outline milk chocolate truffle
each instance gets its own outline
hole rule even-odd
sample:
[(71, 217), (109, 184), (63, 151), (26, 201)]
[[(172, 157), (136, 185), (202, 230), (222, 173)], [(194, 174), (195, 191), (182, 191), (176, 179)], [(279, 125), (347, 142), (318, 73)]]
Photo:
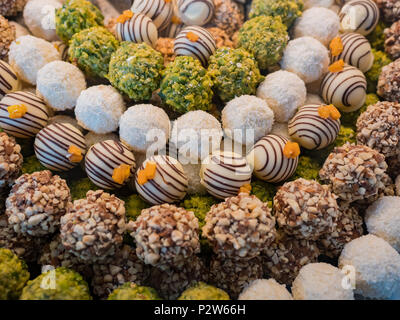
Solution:
[(204, 25), (210, 21), (214, 15), (215, 9), (214, 0), (176, 0), (176, 6), (179, 18), (181, 19), (184, 24), (189, 25), (195, 25), (200, 26)]
[(126, 230), (124, 202), (113, 195), (106, 193), (101, 189), (96, 191), (88, 191), (85, 199), (75, 200), (65, 215), (61, 217), (61, 238), (63, 246), (71, 253), (75, 255), (80, 261), (87, 263), (97, 263), (115, 255), (123, 240), (123, 235)]
[(384, 31), (385, 39), (384, 47), (385, 45), (385, 52), (394, 60), (400, 58), (400, 21), (396, 21), (390, 28), (386, 28)]
[(396, 102), (400, 101), (400, 59), (398, 59), (393, 62), (389, 64), (382, 68), (382, 71), (379, 77), (378, 83), (377, 90), (378, 95), (382, 97), (385, 101), (389, 101)]
[(383, 20), (387, 23), (392, 23), (400, 19), (400, 3), (396, 0), (374, 0), (378, 6), (380, 10)]
[(321, 179), (330, 185), (333, 191), (340, 199), (348, 202), (352, 202), (374, 196), (385, 187), (383, 180), (386, 176), (387, 165), (384, 156), (376, 151), (366, 146), (358, 145), (358, 146), (347, 143), (340, 147), (336, 147), (328, 157), (319, 173)]
[(1, 60), (0, 61), (0, 99), (2, 99), (6, 94), (11, 92), (16, 91), (20, 88), (21, 84), (14, 69), (7, 63)]
[(173, 5), (172, 1), (158, 0), (150, 0), (146, 1), (140, 0), (134, 0), (131, 7), (132, 12), (136, 13), (140, 13), (145, 15), (149, 17), (155, 25), (159, 31), (166, 29), (170, 23), (173, 15)]
[(367, 35), (371, 33), (375, 28), (379, 21), (380, 16), (379, 9), (375, 2), (372, 0), (353, 0), (346, 3), (342, 8), (339, 14), (341, 25), (340, 31), (344, 33), (349, 32), (354, 32), (359, 33), (363, 35)]
[(23, 161), (23, 157), (21, 153), (21, 148), (19, 144), (17, 144), (14, 138), (9, 136), (4, 132), (0, 132), (0, 190), (2, 191), (6, 189), (12, 185), (17, 177), (19, 176)]
[(163, 270), (167, 270), (170, 266), (176, 268), (181, 269), (187, 261), (200, 251), (200, 246), (198, 234), (198, 220), (192, 212), (169, 204), (162, 204), (164, 205), (156, 206), (143, 210), (135, 222), (131, 223), (132, 231), (131, 236), (136, 240), (136, 252), (139, 258), (146, 264), (154, 266)]
[(39, 237), (55, 233), (60, 225), (60, 218), (67, 212), (71, 198), (70, 197), (70, 191), (65, 180), (56, 175), (54, 175), (48, 170), (28, 174), (24, 174), (16, 180), (6, 201), (6, 214), (8, 217), (8, 221), (13, 227), (16, 232), (21, 234)]
[(10, 25), (7, 19), (0, 15), (0, 59), (5, 59), (8, 55), (10, 45), (16, 38), (16, 32), (14, 26)]
[(149, 17), (143, 14), (139, 13), (133, 13), (132, 11), (128, 11), (123, 14), (116, 27), (117, 39), (121, 41), (128, 41), (136, 43), (145, 43), (153, 47), (154, 47), (158, 38), (158, 33), (156, 25), (152, 21)]
[(223, 30), (231, 37), (236, 31), (238, 31), (243, 24), (244, 20), (244, 16), (238, 4), (232, 0), (214, 0), (215, 8), (215, 12), (213, 17), (208, 26), (214, 26)]
[(3, 0), (0, 5), (0, 14), (4, 16), (14, 16), (18, 13), (22, 11), (27, 1), (28, 0)]

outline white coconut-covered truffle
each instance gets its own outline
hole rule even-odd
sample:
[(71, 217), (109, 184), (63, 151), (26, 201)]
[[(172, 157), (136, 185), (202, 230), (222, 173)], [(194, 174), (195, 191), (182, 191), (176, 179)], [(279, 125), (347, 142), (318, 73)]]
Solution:
[(60, 55), (58, 51), (50, 42), (30, 35), (26, 35), (18, 38), (11, 44), (9, 54), (9, 63), (15, 70), (21, 79), (31, 84), (36, 85), (37, 74), (40, 69), (48, 63), (53, 61), (60, 60)]
[(47, 104), (52, 108), (58, 111), (62, 111), (72, 109), (75, 107), (78, 98), (82, 91), (86, 89), (86, 82), (85, 77), (81, 70), (72, 64), (62, 61), (54, 61), (49, 63), (39, 70), (37, 77), (37, 91), (39, 95), (43, 97)]
[(356, 239), (346, 244), (339, 258), (339, 268), (343, 269), (346, 265), (346, 269), (350, 271), (354, 267), (356, 286), (354, 293), (362, 296), (366, 298), (379, 299), (391, 299), (396, 300), (400, 299), (400, 254), (384, 240), (371, 234), (364, 236)]
[(314, 7), (320, 7), (329, 8), (334, 5), (335, 0), (305, 0), (304, 3), (304, 8), (307, 9)]
[(181, 116), (174, 122), (171, 134), (171, 142), (177, 150), (179, 154), (192, 161), (198, 161), (199, 159), (203, 159), (214, 151), (219, 149), (223, 134), (222, 128), (220, 123), (214, 116), (204, 111), (198, 110), (196, 111), (191, 111)]
[(326, 8), (320, 7), (313, 7), (303, 12), (302, 16), (297, 19), (294, 26), (293, 32), (294, 38), (298, 38), (306, 36), (312, 37), (316, 39), (326, 46), (330, 43), (333, 38), (337, 36), (340, 28), (340, 21), (338, 15), (331, 10)]
[(248, 285), (242, 292), (239, 296), (238, 300), (293, 300), (292, 296), (286, 288), (286, 286), (278, 283), (275, 279), (271, 278), (272, 279), (259, 279), (255, 280)]
[(296, 111), (300, 106), (304, 105), (307, 93), (305, 84), (301, 78), (295, 74), (291, 72), (281, 70), (268, 75), (260, 85), (257, 90), (257, 97), (261, 98), (267, 101), (268, 105), (273, 111), (277, 122), (287, 122), (292, 118)]
[(289, 42), (284, 52), (283, 57), (280, 63), (282, 69), (295, 73), (306, 83), (310, 83), (316, 81), (321, 78), (324, 73), (328, 71), (329, 61), (330, 63), (329, 53), (326, 47), (317, 40), (311, 37), (301, 37)]
[(292, 293), (295, 300), (354, 300), (354, 294), (350, 285), (345, 282), (345, 274), (341, 272), (341, 270), (327, 263), (310, 263), (301, 268), (299, 273), (293, 283), (292, 288)]
[(119, 132), (121, 140), (129, 146), (136, 152), (146, 153), (151, 146), (151, 151), (163, 150), (169, 140), (170, 126), (170, 121), (168, 116), (163, 109), (149, 104), (141, 104), (130, 107), (120, 118), (120, 128)]
[(42, 38), (49, 41), (53, 41), (58, 39), (55, 29), (55, 10), (62, 6), (61, 2), (57, 0), (30, 0), (26, 5), (23, 12), (24, 22), (34, 36)]
[(68, 123), (72, 125), (81, 131), (83, 131), (83, 128), (79, 126), (77, 120), (71, 116), (65, 115), (59, 114), (61, 115), (56, 115), (52, 117), (50, 117), (48, 121), (47, 126), (52, 124), (55, 123)]
[(253, 145), (253, 144), (271, 131), (274, 120), (274, 112), (269, 108), (268, 103), (264, 100), (255, 96), (244, 95), (233, 99), (227, 104), (222, 111), (222, 124), (226, 135), (236, 142), (248, 145)]
[(98, 85), (82, 91), (76, 103), (75, 114), (79, 124), (86, 129), (99, 134), (103, 134), (112, 132), (118, 129), (120, 119), (126, 108), (122, 95), (117, 90), (111, 86), (103, 85)]
[(368, 232), (386, 240), (389, 244), (399, 252), (400, 252), (400, 197), (386, 196), (381, 198), (376, 201), (367, 209), (365, 217), (365, 222), (368, 228)]
[(88, 149), (93, 145), (100, 142), (108, 140), (119, 141), (119, 138), (117, 134), (113, 133), (102, 134), (98, 134), (93, 132), (90, 132), (85, 135), (85, 139), (86, 143)]

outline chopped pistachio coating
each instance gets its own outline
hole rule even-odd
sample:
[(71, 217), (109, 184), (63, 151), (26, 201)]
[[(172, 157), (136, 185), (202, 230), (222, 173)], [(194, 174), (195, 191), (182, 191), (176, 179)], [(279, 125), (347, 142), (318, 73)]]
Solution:
[(229, 295), (224, 291), (220, 289), (202, 282), (197, 282), (197, 283), (185, 290), (177, 300), (230, 300)]
[(108, 300), (161, 300), (156, 290), (150, 287), (143, 286), (139, 286), (133, 283), (129, 282), (124, 284), (109, 294)]
[(365, 74), (367, 79), (367, 92), (372, 93), (376, 93), (377, 91), (377, 86), (380, 74), (381, 74), (382, 70), (383, 67), (391, 63), (392, 61), (385, 52), (372, 49), (372, 52), (374, 56), (374, 62), (372, 68)]
[(217, 200), (211, 196), (200, 196), (194, 195), (184, 200), (181, 204), (182, 207), (189, 211), (193, 212), (197, 218), (199, 222), (199, 229), (201, 229), (205, 224), (205, 218), (206, 214), (210, 211), (212, 205), (216, 204)]

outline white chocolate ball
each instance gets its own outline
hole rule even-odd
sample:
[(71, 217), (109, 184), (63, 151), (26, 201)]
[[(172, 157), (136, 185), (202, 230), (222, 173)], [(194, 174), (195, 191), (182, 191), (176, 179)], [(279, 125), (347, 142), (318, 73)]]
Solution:
[(293, 300), (292, 296), (286, 288), (286, 286), (278, 283), (275, 279), (271, 278), (272, 279), (258, 279), (253, 281), (243, 290), (238, 299), (239, 300)]
[(204, 25), (210, 21), (214, 15), (215, 9), (213, 0), (177, 0), (177, 10), (179, 18), (183, 21), (184, 24), (189, 25), (195, 25), (200, 26)]
[(4, 97), (7, 94), (11, 92), (19, 90), (21, 88), (21, 84), (14, 69), (7, 63), (4, 61), (0, 60), (0, 99)]
[(117, 37), (119, 41), (129, 41), (137, 43), (145, 43), (153, 47), (154, 47), (157, 41), (158, 37), (158, 33), (156, 25), (152, 21), (151, 19), (143, 14), (138, 14), (134, 13), (132, 18), (129, 19), (123, 23), (117, 23), (116, 30)]
[(172, 1), (158, 0), (134, 0), (130, 10), (135, 13), (140, 13), (145, 15), (149, 17), (155, 25), (159, 31), (166, 29), (170, 23), (173, 15), (173, 5)]

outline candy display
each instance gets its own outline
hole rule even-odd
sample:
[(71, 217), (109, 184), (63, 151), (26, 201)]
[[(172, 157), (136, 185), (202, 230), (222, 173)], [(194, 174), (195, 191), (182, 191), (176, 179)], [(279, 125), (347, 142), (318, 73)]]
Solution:
[(132, 11), (128, 11), (125, 15), (122, 15), (122, 18), (117, 20), (116, 32), (118, 40), (123, 41), (128, 41), (136, 43), (145, 43), (150, 46), (154, 47), (156, 42), (158, 38), (158, 33), (156, 25), (152, 21), (147, 15), (140, 13), (133, 13)]
[(161, 300), (157, 293), (154, 289), (149, 287), (139, 286), (132, 282), (127, 282), (110, 293), (107, 300)]
[(283, 23), (290, 27), (297, 18), (301, 16), (303, 8), (303, 1), (291, 0), (254, 0), (251, 4), (251, 8), (249, 13), (249, 17), (252, 18), (259, 16), (278, 16), (282, 18)]
[(255, 280), (248, 285), (242, 292), (239, 296), (237, 300), (293, 300), (292, 296), (285, 286), (277, 283), (275, 279), (272, 278), (268, 279), (259, 279)]
[(378, 81), (383, 67), (391, 63), (393, 61), (384, 53), (386, 52), (378, 51), (372, 48), (372, 52), (374, 56), (374, 62), (370, 70), (365, 74), (367, 79), (367, 89), (369, 93), (376, 93)]
[(178, 299), (179, 300), (230, 300), (228, 294), (222, 290), (212, 286), (208, 285), (203, 282), (198, 282), (184, 291)]
[(9, 136), (5, 132), (0, 132), (0, 163), (1, 167), (0, 186), (0, 190), (4, 190), (11, 186), (18, 177), (20, 173), (22, 165), (23, 159), (21, 152), (21, 147), (16, 142), (14, 138)]
[(400, 19), (400, 3), (399, 3), (395, 0), (375, 0), (375, 1), (379, 8), (382, 15), (383, 20), (388, 23), (391, 23), (396, 21)]
[(16, 33), (15, 28), (11, 25), (7, 19), (0, 15), (0, 33), (1, 37), (0, 44), (0, 59), (5, 59), (8, 55), (10, 45), (16, 38)]
[(344, 33), (349, 32), (354, 32), (359, 33), (363, 35), (367, 35), (371, 33), (375, 28), (379, 20), (380, 16), (379, 8), (373, 0), (353, 0), (345, 3), (339, 14), (341, 26), (340, 30)]
[(395, 102), (399, 101), (400, 91), (398, 83), (398, 79), (400, 71), (400, 59), (399, 59), (383, 67), (378, 81), (377, 91), (378, 95), (386, 101), (390, 101)]
[(11, 92), (16, 91), (20, 88), (21, 84), (18, 78), (16, 73), (11, 66), (7, 63), (1, 60), (0, 61), (0, 99), (4, 97), (6, 94)]
[(218, 28), (225, 31), (228, 36), (232, 36), (243, 24), (244, 20), (244, 16), (242, 11), (239, 5), (235, 1), (231, 0), (214, 0), (215, 10), (214, 15), (212, 19), (209, 24)]
[(27, 1), (28, 0), (5, 0), (1, 3), (0, 8), (0, 14), (4, 16), (14, 16), (18, 13), (22, 11)]
[(215, 10), (214, 0), (176, 0), (176, 10), (180, 19), (184, 24), (189, 25), (196, 25), (200, 26), (204, 25), (211, 20), (214, 14)]
[(140, 13), (145, 15), (149, 17), (155, 25), (159, 31), (166, 29), (170, 23), (173, 15), (173, 7), (171, 1), (157, 0), (144, 1), (140, 0), (134, 0), (132, 4), (131, 10), (136, 13)]
[(385, 35), (385, 52), (394, 60), (400, 58), (400, 24), (399, 22), (395, 22), (390, 28), (385, 29), (384, 33)]

